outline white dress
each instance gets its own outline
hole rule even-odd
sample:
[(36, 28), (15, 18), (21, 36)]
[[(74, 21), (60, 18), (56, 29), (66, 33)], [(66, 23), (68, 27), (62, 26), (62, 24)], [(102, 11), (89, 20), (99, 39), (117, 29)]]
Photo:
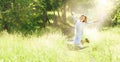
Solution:
[(73, 41), (74, 45), (82, 45), (81, 41), (83, 36), (84, 29), (86, 25), (87, 24), (91, 23), (92, 22), (87, 23), (83, 22), (82, 23), (78, 17), (73, 16), (73, 19), (75, 23), (75, 30), (74, 43)]

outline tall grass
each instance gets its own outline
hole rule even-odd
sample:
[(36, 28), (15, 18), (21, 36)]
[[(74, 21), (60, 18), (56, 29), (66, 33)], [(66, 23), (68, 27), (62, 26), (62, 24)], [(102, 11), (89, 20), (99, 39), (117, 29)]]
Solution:
[(67, 48), (67, 43), (66, 36), (63, 35), (60, 30), (56, 29), (52, 30), (54, 31), (48, 31), (50, 32), (44, 31), (47, 33), (45, 34), (40, 36), (36, 36), (36, 34), (32, 35), (28, 37), (25, 37), (20, 34), (9, 34), (5, 31), (1, 32), (0, 35), (0, 62), (120, 62), (120, 47), (119, 49), (120, 41), (120, 29), (118, 28), (109, 28), (108, 30), (100, 32), (101, 36), (99, 37), (100, 39), (96, 42), (92, 42), (87, 46), (90, 46), (86, 48), (81, 50), (70, 50), (68, 46)]

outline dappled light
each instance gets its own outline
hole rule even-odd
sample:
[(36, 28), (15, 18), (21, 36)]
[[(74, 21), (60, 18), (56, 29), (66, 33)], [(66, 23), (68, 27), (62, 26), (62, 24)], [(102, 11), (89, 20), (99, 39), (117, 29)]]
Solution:
[(120, 10), (120, 0), (0, 0), (0, 62), (120, 62)]
[[(88, 17), (88, 21), (99, 21), (95, 24), (92, 24), (87, 26), (87, 28), (86, 28), (84, 33), (90, 38), (94, 39), (94, 40), (99, 38), (97, 37), (101, 37), (100, 36), (99, 30), (100, 32), (101, 27), (110, 25), (112, 20), (112, 18), (111, 18), (113, 13), (116, 9), (113, 8), (117, 7), (118, 2), (117, 2), (114, 0), (91, 0), (90, 3), (87, 4), (87, 3), (83, 1), (82, 3), (79, 3), (79, 0), (71, 1), (73, 0), (69, 1), (68, 2), (69, 6), (70, 4), (71, 11), (75, 12), (75, 16), (76, 14), (79, 18), (80, 15), (86, 15)], [(96, 35), (93, 35), (94, 34)]]

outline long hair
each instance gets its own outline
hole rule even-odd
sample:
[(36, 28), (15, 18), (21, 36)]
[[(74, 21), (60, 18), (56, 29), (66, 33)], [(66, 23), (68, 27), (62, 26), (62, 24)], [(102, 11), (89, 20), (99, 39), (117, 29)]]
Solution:
[(87, 23), (87, 17), (85, 15), (81, 15), (80, 19), (81, 17), (81, 20), (83, 16), (84, 17), (86, 18), (82, 21), (86, 23)]

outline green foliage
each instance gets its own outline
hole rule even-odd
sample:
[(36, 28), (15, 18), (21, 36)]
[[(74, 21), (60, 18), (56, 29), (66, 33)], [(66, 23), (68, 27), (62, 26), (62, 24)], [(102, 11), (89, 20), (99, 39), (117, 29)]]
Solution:
[(120, 24), (120, 9), (117, 9), (117, 13), (116, 11), (115, 15), (112, 20), (112, 25), (114, 26)]
[[(46, 26), (49, 22), (49, 20), (53, 14), (50, 17), (49, 14), (46, 13), (49, 11), (54, 11), (61, 7), (63, 4), (65, 0), (8, 0), (10, 1), (6, 0), (0, 0), (0, 13), (1, 15), (0, 19), (1, 17), (0, 21), (1, 19), (0, 26), (1, 30), (7, 30), (8, 32), (19, 31), (25, 32), (23, 31), (29, 32), (33, 32), (37, 30), (39, 30)], [(55, 16), (54, 14), (53, 18)]]
[(115, 0), (116, 2), (115, 7), (114, 5), (114, 10), (111, 16), (112, 16), (112, 24), (110, 25), (115, 26), (119, 24), (120, 24), (120, 1), (119, 0)]

